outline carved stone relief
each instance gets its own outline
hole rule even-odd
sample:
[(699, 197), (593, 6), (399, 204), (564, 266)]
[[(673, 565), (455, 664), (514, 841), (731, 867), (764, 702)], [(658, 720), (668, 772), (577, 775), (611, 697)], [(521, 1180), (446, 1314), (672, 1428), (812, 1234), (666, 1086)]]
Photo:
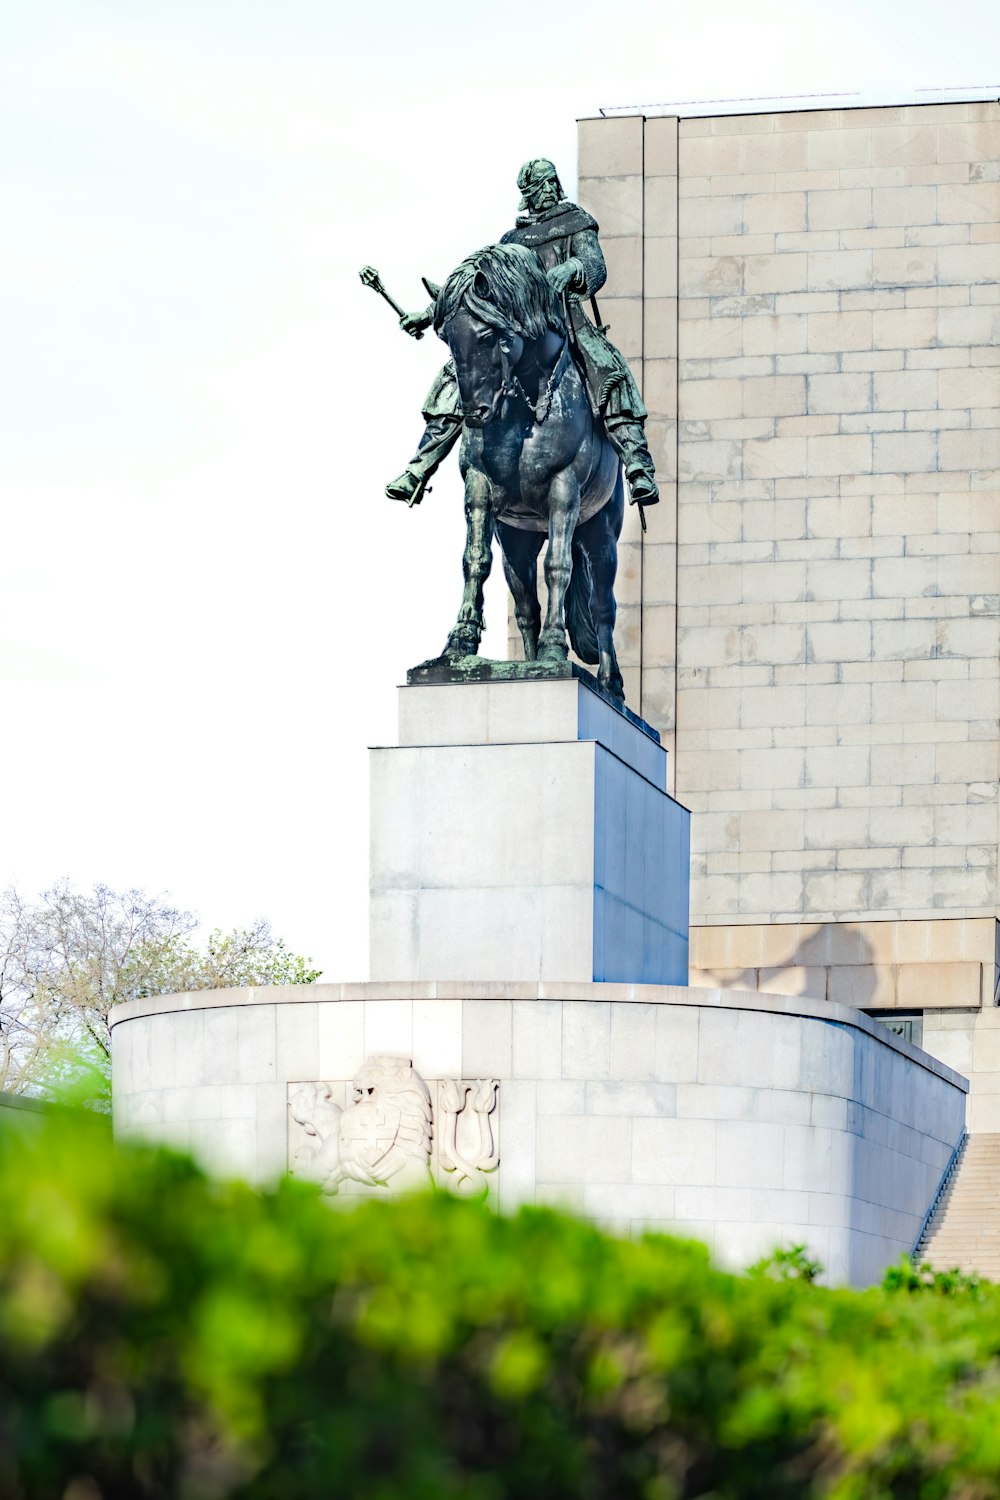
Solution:
[(407, 1057), (380, 1055), (369, 1058), (350, 1084), (339, 1081), (307, 1081), (288, 1084), (289, 1131), (288, 1146), (289, 1171), (319, 1184), (324, 1193), (335, 1194), (389, 1186), (397, 1192), (435, 1180), (466, 1196), (485, 1192), (499, 1164), (497, 1118), (498, 1080), (423, 1079)]

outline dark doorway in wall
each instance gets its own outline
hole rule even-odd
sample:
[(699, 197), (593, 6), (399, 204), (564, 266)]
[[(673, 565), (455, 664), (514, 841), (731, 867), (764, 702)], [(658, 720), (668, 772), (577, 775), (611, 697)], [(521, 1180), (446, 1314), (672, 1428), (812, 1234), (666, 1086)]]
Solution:
[(904, 1013), (892, 1011), (888, 1012), (867, 1012), (873, 1019), (897, 1035), (918, 1047), (922, 1047), (922, 1029), (923, 1017), (922, 1013)]

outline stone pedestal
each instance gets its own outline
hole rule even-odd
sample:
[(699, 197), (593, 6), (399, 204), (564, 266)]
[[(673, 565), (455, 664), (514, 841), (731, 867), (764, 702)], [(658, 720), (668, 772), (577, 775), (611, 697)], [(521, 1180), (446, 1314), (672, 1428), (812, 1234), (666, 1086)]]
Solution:
[(779, 1244), (804, 1244), (833, 1281), (867, 1285), (913, 1243), (964, 1126), (966, 1082), (960, 1076), (857, 1011), (825, 1000), (687, 987), (688, 813), (665, 792), (666, 756), (654, 733), (569, 668), (508, 681), (515, 667), (476, 662), (461, 683), (422, 681), (400, 690), (400, 746), (372, 751), (371, 982), (296, 985), (161, 996), (113, 1008), (114, 1130), (191, 1149), (211, 1171), (265, 1184), (288, 1169), (339, 1202), (434, 1181), (443, 1191), (487, 1196), (504, 1213), (527, 1201), (570, 1207), (624, 1235), (657, 1229), (699, 1236), (726, 1265), (743, 1267)]
[(560, 679), (417, 684), (400, 689), (399, 746), (371, 751), (371, 875), (370, 972), (373, 980), (562, 981), (686, 984), (688, 969), (689, 813), (666, 793), (666, 755), (654, 730), (595, 691), (586, 675), (575, 672)]

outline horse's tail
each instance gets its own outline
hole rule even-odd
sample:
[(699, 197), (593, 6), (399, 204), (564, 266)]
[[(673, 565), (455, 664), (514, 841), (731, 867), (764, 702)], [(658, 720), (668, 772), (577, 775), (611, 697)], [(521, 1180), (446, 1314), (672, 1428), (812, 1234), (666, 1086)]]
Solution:
[(588, 552), (574, 540), (572, 552), (572, 567), (566, 602), (566, 619), (572, 649), (583, 662), (593, 665), (599, 662), (598, 639), (594, 620), (593, 599), (593, 575)]

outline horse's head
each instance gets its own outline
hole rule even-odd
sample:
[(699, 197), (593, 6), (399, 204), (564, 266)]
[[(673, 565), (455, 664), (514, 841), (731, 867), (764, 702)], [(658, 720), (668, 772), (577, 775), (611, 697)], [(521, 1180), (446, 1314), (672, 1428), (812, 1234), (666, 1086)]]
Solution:
[(447, 322), (445, 336), (456, 367), (463, 418), (471, 428), (482, 428), (496, 415), (505, 393), (510, 373), (522, 358), (524, 339), (513, 330), (494, 326), (463, 306)]
[(564, 332), (559, 304), (534, 253), (518, 245), (497, 245), (481, 251), (465, 260), (447, 280), (437, 300), (434, 327), (447, 343), (456, 367), (463, 418), (471, 428), (483, 428), (498, 414), (511, 374), (523, 359), (526, 347), (544, 339), (549, 329)]

